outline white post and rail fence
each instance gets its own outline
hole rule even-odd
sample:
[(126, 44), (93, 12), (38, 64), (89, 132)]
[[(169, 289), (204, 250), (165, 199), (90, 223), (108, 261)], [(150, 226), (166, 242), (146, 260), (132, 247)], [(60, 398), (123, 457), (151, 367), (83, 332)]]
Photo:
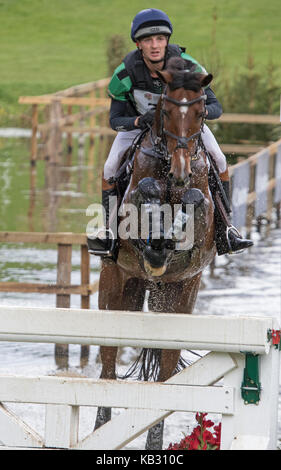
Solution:
[[(0, 341), (51, 343), (58, 345), (79, 344), (86, 348), (91, 345), (123, 346), (211, 351), (203, 357), (164, 383), (96, 380), (89, 378), (46, 376), (29, 377), (0, 375), (0, 449), (18, 448), (77, 449), (121, 449), (152, 426), (176, 411), (187, 412), (204, 412), (221, 414), (222, 426), (221, 449), (277, 449), (280, 342), (280, 326), (275, 318), (268, 317), (236, 316), (180, 315), (164, 313), (150, 313), (98, 311), (89, 309), (89, 295), (97, 289), (97, 285), (91, 286), (89, 280), (89, 261), (84, 233), (78, 241), (71, 238), (75, 234), (59, 234), (60, 239), (51, 239), (51, 234), (35, 234), (44, 242), (53, 242), (59, 245), (57, 286), (0, 284), (0, 290), (57, 293), (57, 308), (30, 308), (18, 306), (0, 306)], [(108, 81), (101, 81), (96, 84), (88, 84), (60, 92), (54, 96), (22, 101), (33, 105), (31, 164), (31, 189), (35, 187), (37, 151), (37, 130), (43, 134), (45, 159), (55, 166), (61, 158), (61, 132), (66, 131), (68, 138), (69, 165), (71, 158), (73, 132), (90, 132), (89, 161), (93, 165), (95, 152), (95, 136), (113, 134), (105, 129), (104, 118), (108, 110), (108, 103), (102, 92)], [(281, 139), (267, 148), (231, 168), (233, 217), (235, 225), (250, 232), (253, 220), (264, 216), (270, 223), (273, 207), (277, 209), (277, 220), (280, 225), (281, 185)], [(99, 429), (79, 441), (79, 410), (81, 406), (126, 408), (125, 410)], [(44, 436), (40, 435), (8, 409), (9, 403), (33, 403), (46, 405)], [(71, 247), (73, 243), (81, 244), (81, 286), (70, 286)], [(38, 118), (38, 104), (50, 105), (49, 125), (39, 125)], [(0, 234), (0, 241), (15, 242), (15, 236), (21, 237), (20, 241), (30, 241), (30, 234), (17, 234), (5, 232)], [(69, 308), (69, 296), (73, 292), (81, 295), (81, 309)], [(73, 115), (71, 106), (89, 106), (89, 109)], [(84, 124), (77, 129), (73, 125), (76, 120), (85, 121), (90, 118), (90, 128)], [(62, 105), (68, 106), (66, 115), (62, 109)], [(91, 94), (83, 100), (80, 95)], [(275, 115), (272, 123), (278, 123)]]
[[(119, 311), (115, 312), (86, 309), (38, 308), (0, 306), (0, 341), (146, 347), (176, 349), (203, 350), (205, 355), (188, 367), (163, 383), (118, 380), (114, 381), (79, 377), (41, 376), (32, 377), (0, 375), (0, 449), (26, 449), (30, 448), (65, 449), (122, 449), (130, 442), (149, 428), (175, 411), (188, 412), (203, 412), (221, 414), (222, 428), (221, 449), (277, 449), (280, 341), (280, 326), (275, 318), (252, 316), (181, 315), (164, 313), (150, 313)], [(79, 419), (79, 410), (81, 406), (93, 407), (102, 406), (125, 409), (102, 427), (80, 440), (78, 439)], [(7, 408), (10, 402), (45, 404), (45, 436), (41, 436)]]

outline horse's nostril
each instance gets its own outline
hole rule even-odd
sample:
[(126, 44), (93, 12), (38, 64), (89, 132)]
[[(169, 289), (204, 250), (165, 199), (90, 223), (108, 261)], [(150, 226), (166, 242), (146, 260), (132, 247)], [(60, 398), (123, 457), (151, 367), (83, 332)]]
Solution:
[(174, 175), (172, 175), (174, 174), (170, 172), (168, 175), (169, 179), (172, 179)]

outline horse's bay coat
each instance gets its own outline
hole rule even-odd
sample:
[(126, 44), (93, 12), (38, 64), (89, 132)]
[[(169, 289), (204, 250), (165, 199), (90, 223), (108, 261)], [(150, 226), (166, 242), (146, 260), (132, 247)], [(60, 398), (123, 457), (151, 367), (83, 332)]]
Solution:
[[(172, 100), (161, 99), (157, 106), (154, 125), (143, 141), (135, 156), (133, 170), (130, 182), (122, 203), (149, 204), (156, 201), (160, 204), (182, 204), (182, 200), (194, 203), (194, 244), (189, 250), (177, 250), (167, 242), (163, 233), (159, 240), (127, 240), (121, 239), (117, 261), (104, 260), (102, 265), (99, 288), (99, 309), (142, 311), (146, 290), (150, 292), (148, 302), (150, 311), (174, 312), (192, 314), (200, 284), (202, 272), (215, 256), (216, 251), (214, 239), (214, 208), (208, 185), (208, 166), (204, 148), (200, 144), (200, 134), (203, 124), (205, 105), (203, 97), (206, 75), (190, 73), (183, 85), (175, 88), (171, 85), (177, 77), (186, 72), (170, 68), (161, 74), (161, 78), (166, 84), (165, 94)], [(180, 351), (166, 350), (161, 351), (159, 374), (157, 380), (165, 382), (174, 372), (180, 356)], [(116, 379), (115, 367), (117, 347), (101, 347), (102, 370), (101, 379)], [(161, 448), (161, 424), (149, 432), (148, 441), (151, 448)], [(110, 419), (110, 409), (99, 409), (96, 422), (96, 428)], [(157, 152), (163, 151), (166, 158), (156, 158), (141, 149), (152, 149)], [(173, 104), (184, 100), (185, 106)], [(191, 90), (188, 86), (189, 77), (193, 84)], [(149, 187), (150, 191), (142, 192), (143, 187)], [(186, 102), (195, 101), (190, 106), (186, 106)]]

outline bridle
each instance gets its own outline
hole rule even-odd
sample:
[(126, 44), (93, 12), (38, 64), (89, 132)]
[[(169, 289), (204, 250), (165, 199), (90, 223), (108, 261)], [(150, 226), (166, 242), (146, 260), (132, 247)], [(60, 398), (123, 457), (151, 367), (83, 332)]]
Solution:
[[(152, 146), (151, 150), (142, 148), (142, 151), (146, 154), (163, 159), (168, 163), (170, 163), (172, 156), (168, 151), (167, 146), (167, 142), (166, 138), (167, 136), (177, 141), (176, 147), (174, 150), (182, 148), (183, 149), (188, 149), (188, 145), (191, 140), (197, 138), (197, 143), (194, 155), (197, 154), (201, 138), (201, 132), (203, 131), (204, 119), (203, 115), (201, 126), (199, 131), (195, 133), (188, 137), (182, 137), (174, 134), (168, 130), (164, 126), (164, 116), (166, 113), (164, 105), (165, 101), (168, 101), (179, 107), (183, 106), (188, 107), (194, 104), (203, 100), (206, 102), (208, 96), (204, 93), (194, 99), (187, 101), (180, 101), (175, 99), (171, 97), (166, 94), (167, 86), (160, 98), (161, 102), (160, 107), (160, 135), (153, 136), (152, 128), (150, 132)], [(203, 114), (205, 116), (205, 108)]]
[[(188, 137), (182, 137), (178, 136), (167, 130), (163, 127), (162, 131), (164, 135), (168, 136), (176, 140), (177, 141), (177, 145), (175, 149), (175, 150), (180, 148), (184, 149), (188, 149), (188, 143), (195, 138), (200, 136), (202, 131), (203, 124), (203, 120), (202, 118), (202, 123), (199, 131), (195, 133)], [(194, 104), (203, 100), (206, 102), (207, 98), (207, 94), (203, 94), (196, 98), (192, 100), (186, 101), (180, 101), (170, 97), (164, 93), (162, 95), (162, 102), (164, 101), (168, 101), (179, 107), (183, 106), (188, 107)], [(162, 105), (161, 111), (164, 115), (165, 111)]]

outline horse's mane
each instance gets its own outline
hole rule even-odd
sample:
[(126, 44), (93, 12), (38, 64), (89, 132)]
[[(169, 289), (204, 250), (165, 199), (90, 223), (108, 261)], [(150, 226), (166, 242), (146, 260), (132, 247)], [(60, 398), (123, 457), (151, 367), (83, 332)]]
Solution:
[(201, 74), (190, 71), (185, 71), (185, 61), (180, 57), (171, 57), (168, 61), (166, 69), (173, 77), (172, 81), (168, 83), (169, 89), (174, 90), (179, 88), (183, 88), (187, 90), (191, 90), (197, 92), (199, 92), (202, 87), (200, 77), (201, 79)]

